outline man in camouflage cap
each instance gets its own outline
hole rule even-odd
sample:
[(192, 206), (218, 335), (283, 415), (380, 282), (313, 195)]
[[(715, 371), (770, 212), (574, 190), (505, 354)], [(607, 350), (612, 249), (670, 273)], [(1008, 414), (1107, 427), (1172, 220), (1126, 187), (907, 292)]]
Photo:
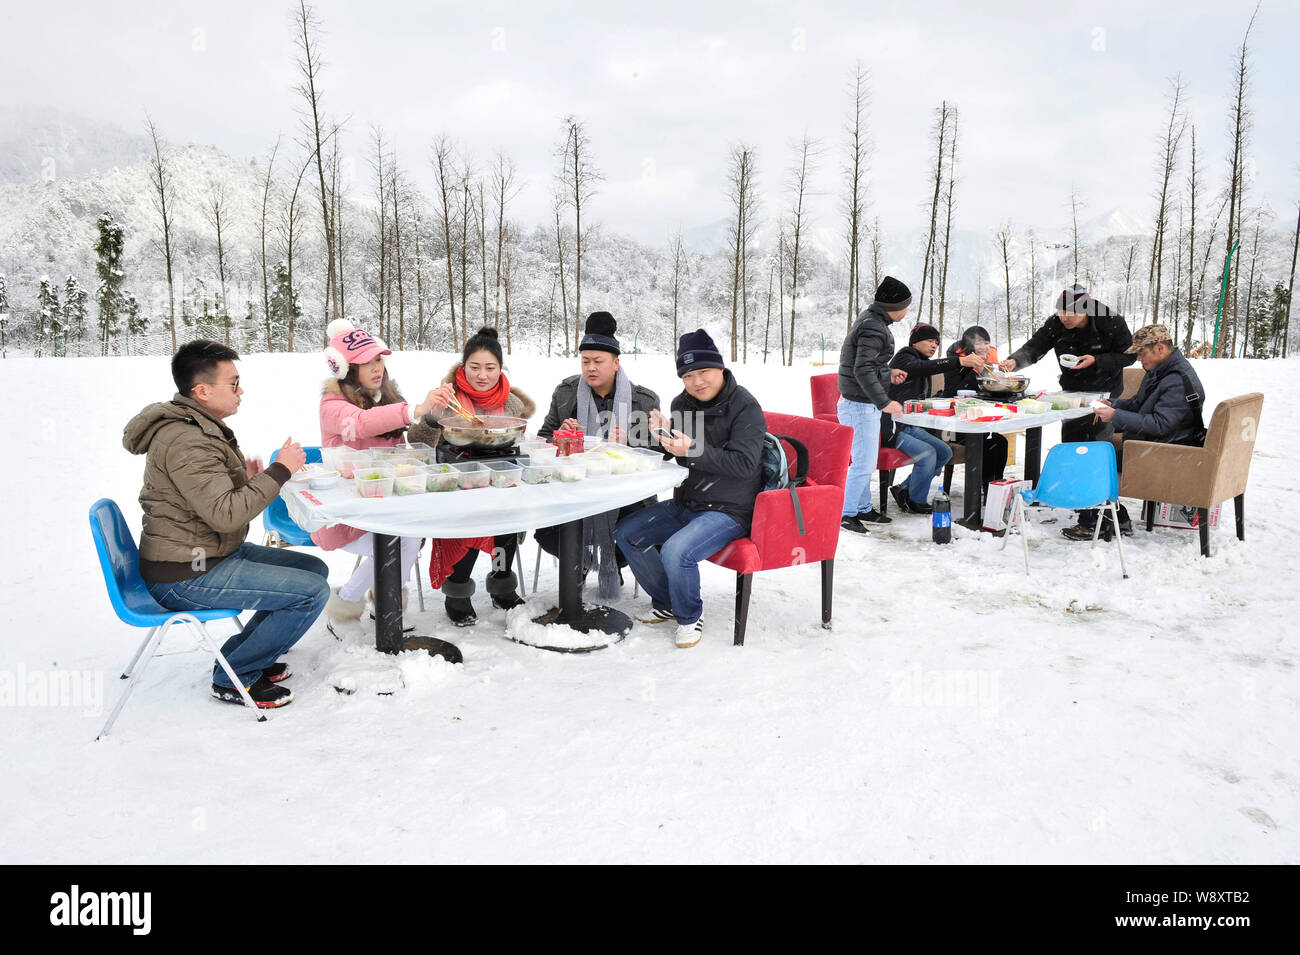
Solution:
[[(1203, 411), (1206, 395), (1198, 376), (1186, 358), (1174, 344), (1169, 329), (1162, 323), (1139, 328), (1133, 335), (1133, 344), (1126, 352), (1136, 355), (1146, 373), (1134, 397), (1103, 401), (1104, 407), (1097, 409), (1097, 417), (1122, 433), (1124, 439), (1200, 446), (1204, 440)], [(1096, 510), (1080, 512), (1079, 524), (1063, 530), (1063, 535), (1072, 540), (1091, 540), (1098, 514)], [(1122, 504), (1119, 511), (1121, 532), (1131, 533), (1131, 522)], [(1100, 534), (1108, 539), (1114, 534), (1107, 518)]]

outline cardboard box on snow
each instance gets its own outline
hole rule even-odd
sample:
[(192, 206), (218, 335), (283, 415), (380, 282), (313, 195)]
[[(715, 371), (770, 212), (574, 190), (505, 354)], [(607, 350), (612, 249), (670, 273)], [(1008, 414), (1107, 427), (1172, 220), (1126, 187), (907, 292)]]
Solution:
[[(1161, 502), (1158, 506), (1154, 522), (1155, 526), (1170, 527), (1184, 529), (1199, 529), (1197, 508)], [(1220, 505), (1216, 506), (1208, 510), (1208, 528), (1213, 530), (1218, 528), (1220, 517)]]
[(1023, 489), (1028, 489), (1033, 485), (1027, 480), (1001, 480), (990, 482), (983, 515), (983, 526), (985, 530), (996, 531), (1005, 531), (1013, 522), (1013, 506), (1016, 494)]

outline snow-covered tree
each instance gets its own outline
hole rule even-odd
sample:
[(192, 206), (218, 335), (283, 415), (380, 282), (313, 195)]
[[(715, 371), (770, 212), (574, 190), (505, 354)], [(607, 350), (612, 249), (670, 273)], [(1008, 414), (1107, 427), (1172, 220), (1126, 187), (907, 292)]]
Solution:
[(122, 307), (122, 295), (121, 288), (124, 277), (122, 262), (124, 235), (122, 226), (116, 222), (110, 213), (104, 212), (97, 219), (98, 238), (95, 248), (97, 256), (96, 271), (100, 281), (95, 294), (99, 310), (98, 325), (102, 355), (108, 355), (109, 338), (115, 338), (120, 332), (119, 317)]
[(281, 343), (281, 347), (289, 348), (289, 331), (291, 322), (296, 322), (302, 313), (299, 303), (297, 290), (293, 288), (287, 262), (281, 261), (275, 265), (270, 318), (271, 338), (272, 344)]
[(40, 281), (38, 296), (38, 317), (37, 334), (34, 349), (36, 356), (43, 356), (48, 345), (51, 354), (57, 354), (61, 344), (62, 324), (61, 310), (58, 295), (58, 286), (50, 280), (48, 276), (43, 276)]
[(6, 329), (10, 316), (6, 275), (0, 272), (0, 358), (7, 357), (7, 353), (5, 341)]
[[(148, 317), (144, 314), (136, 297), (133, 293), (128, 291), (123, 294), (122, 313), (126, 320), (127, 341), (126, 346), (127, 355), (131, 354), (131, 341), (134, 337), (137, 341), (143, 336), (148, 324)], [(142, 346), (137, 346), (142, 350)]]
[(64, 300), (62, 305), (64, 333), (64, 352), (69, 353), (69, 343), (75, 341), (77, 354), (81, 355), (81, 346), (85, 337), (88, 294), (73, 275), (69, 275), (66, 279), (64, 289)]

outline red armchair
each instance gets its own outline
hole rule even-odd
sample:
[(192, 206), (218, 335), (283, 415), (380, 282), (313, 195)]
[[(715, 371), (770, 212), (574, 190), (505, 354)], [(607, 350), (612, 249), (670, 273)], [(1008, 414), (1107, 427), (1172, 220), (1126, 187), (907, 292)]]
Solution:
[[(806, 533), (799, 534), (790, 489), (762, 491), (757, 496), (750, 536), (734, 540), (709, 560), (736, 572), (734, 644), (740, 647), (744, 642), (753, 573), (816, 562), (821, 564), (822, 626), (829, 628), (831, 620), (834, 558), (839, 536), (844, 490), (852, 440), (852, 429), (836, 423), (785, 414), (765, 413), (769, 433), (792, 437), (806, 446), (809, 458), (807, 481), (797, 489)], [(788, 442), (785, 447), (792, 471), (797, 457)]]
[[(811, 376), (810, 381), (813, 411), (815, 419), (838, 423), (837, 407), (840, 396), (838, 389), (838, 373)], [(880, 473), (879, 483), (880, 513), (887, 514), (889, 498), (888, 488), (892, 485), (895, 471), (913, 464), (913, 459), (901, 451), (893, 448), (878, 448), (877, 469)]]

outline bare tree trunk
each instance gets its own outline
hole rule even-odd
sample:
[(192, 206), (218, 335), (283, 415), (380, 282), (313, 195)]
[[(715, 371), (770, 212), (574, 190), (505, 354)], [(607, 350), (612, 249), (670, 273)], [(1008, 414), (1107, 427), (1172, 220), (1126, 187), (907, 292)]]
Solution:
[(565, 350), (565, 354), (569, 354), (569, 341), (567, 299), (567, 291), (564, 270), (565, 250), (563, 228), (561, 216), (565, 203), (563, 192), (557, 192), (553, 205), (553, 210), (555, 222), (555, 234), (557, 247), (558, 277), (560, 286), (562, 307)]
[[(285, 221), (287, 278), (291, 299), (294, 287), (293, 276), (295, 234), (299, 231), (298, 227), (301, 211), (298, 206), (298, 198), (303, 178), (311, 164), (312, 157), (309, 156), (296, 177), (294, 187), (291, 193)], [(291, 301), (288, 315), (286, 351), (291, 352), (295, 351), (296, 315)]]
[(1009, 274), (1009, 249), (1012, 236), (1012, 227), (1008, 221), (996, 234), (1003, 261), (1006, 304), (1006, 317), (1008, 336), (1007, 348), (1011, 349), (1012, 337), (1011, 300), (1011, 284)]
[(766, 316), (764, 335), (763, 354), (763, 364), (766, 364), (769, 351), (770, 327), (772, 300), (772, 287), (774, 279), (774, 274), (776, 270), (774, 262), (769, 265), (769, 283), (767, 295)]
[[(1237, 53), (1235, 71), (1236, 81), (1230, 120), (1233, 132), (1230, 171), (1227, 234), (1225, 248), (1229, 255), (1240, 234), (1241, 207), (1243, 203), (1242, 194), (1244, 188), (1243, 171), (1248, 132), (1251, 126), (1252, 113), (1246, 102), (1246, 93), (1249, 79), (1248, 60), (1248, 42), (1259, 8), (1257, 4)], [(1234, 346), (1238, 318), (1237, 288), (1240, 257), (1233, 261), (1230, 293), (1232, 297), (1231, 328), (1231, 339)], [(1229, 335), (1222, 329), (1216, 357), (1222, 357)], [(1229, 346), (1227, 354), (1233, 354), (1233, 348)]]
[(424, 308), (425, 298), (423, 282), (423, 272), (420, 245), (421, 222), (420, 213), (420, 202), (416, 194), (412, 192), (413, 256), (415, 267), (417, 318), (416, 348), (422, 350), (425, 346), (425, 321)]
[(459, 245), (462, 341), (468, 342), (470, 336), (467, 323), (467, 308), (470, 231), (470, 221), (473, 205), (473, 170), (470, 161), (466, 159), (461, 171), (460, 190), (460, 214), (457, 237)]
[[(846, 204), (849, 273), (847, 302), (846, 333), (851, 327), (859, 311), (861, 225), (866, 206), (865, 195), (865, 181), (869, 157), (869, 144), (864, 118), (869, 102), (869, 95), (866, 87), (870, 74), (859, 61), (856, 65), (852, 85), (852, 118), (849, 130), (849, 158), (844, 169), (849, 192)], [(770, 324), (770, 291), (769, 287), (769, 320)]]
[(1192, 346), (1192, 340), (1195, 318), (1201, 304), (1196, 295), (1195, 272), (1196, 203), (1199, 186), (1197, 166), (1196, 132), (1194, 124), (1191, 128), (1190, 167), (1188, 182), (1190, 201), (1188, 254), (1188, 294), (1187, 298), (1188, 314), (1183, 343), (1184, 353), (1190, 353)]
[(785, 318), (784, 303), (785, 254), (787, 247), (786, 233), (783, 222), (778, 239), (778, 309), (779, 331), (779, 343), (781, 351), (782, 364), (784, 364), (785, 356)]
[(1287, 304), (1287, 314), (1282, 349), (1282, 358), (1288, 357), (1290, 335), (1291, 337), (1291, 319), (1295, 276), (1297, 260), (1297, 254), (1300, 250), (1300, 203), (1297, 203), (1297, 220), (1296, 229), (1293, 235), (1293, 252), (1288, 283)]
[(269, 281), (267, 265), (266, 246), (268, 210), (274, 163), (280, 140), (278, 136), (269, 158), (264, 184), (261, 212), (260, 229), (261, 266), (263, 289), (264, 322), (267, 352), (272, 351), (272, 344)]
[[(1072, 245), (1073, 263), (1071, 285), (1079, 285), (1079, 242), (1078, 213), (1080, 208), (1084, 203), (1078, 192), (1077, 187), (1072, 184), (1071, 197), (1072, 231)], [(1054, 294), (1060, 290), (1053, 290)]]
[(1177, 165), (1177, 155), (1187, 124), (1187, 119), (1182, 108), (1182, 102), (1185, 86), (1179, 74), (1171, 80), (1171, 99), (1165, 138), (1162, 147), (1159, 164), (1161, 175), (1148, 284), (1153, 289), (1151, 323), (1158, 323), (1161, 286), (1161, 278), (1168, 217), (1169, 186)]
[(149, 174), (153, 190), (153, 198), (161, 220), (162, 242), (168, 287), (169, 305), (169, 323), (173, 355), (177, 349), (173, 263), (173, 250), (171, 240), (171, 215), (168, 202), (175, 204), (175, 192), (171, 169), (163, 155), (164, 145), (151, 118), (146, 113), (146, 124), (153, 148), (153, 154), (149, 161)]
[(501, 264), (505, 307), (506, 349), (507, 353), (512, 353), (511, 310), (511, 291), (513, 284), (513, 264), (514, 240), (513, 232), (508, 224), (503, 224), (503, 229), (509, 234), (503, 244), (504, 260)]
[[(331, 133), (331, 181), (330, 185), (331, 205), (331, 218), (335, 228), (334, 252), (336, 261), (337, 309), (340, 318), (347, 318), (345, 276), (345, 226), (343, 214), (343, 198), (340, 183), (341, 155), (339, 147), (339, 135), (340, 127), (336, 124)], [(328, 345), (328, 334), (323, 332)]]
[(225, 345), (230, 346), (230, 323), (226, 271), (226, 263), (223, 239), (223, 212), (225, 205), (224, 186), (217, 184), (211, 195), (207, 212), (209, 221), (215, 228), (217, 243), (216, 247), (218, 271), (222, 306), (217, 318), (224, 331)]
[(672, 343), (674, 350), (679, 337), (679, 317), (680, 286), (686, 264), (686, 259), (682, 234), (679, 228), (674, 238), (673, 249), (673, 322), (672, 326), (673, 330)]
[(404, 320), (404, 285), (402, 269), (402, 252), (400, 218), (401, 194), (399, 186), (400, 179), (395, 154), (390, 169), (390, 191), (392, 202), (392, 221), (394, 245), (393, 249), (398, 305), (398, 350), (404, 349), (406, 344)]
[(582, 218), (583, 208), (595, 194), (595, 184), (603, 178), (589, 159), (590, 145), (584, 124), (571, 114), (564, 119), (566, 131), (565, 142), (561, 150), (562, 168), (560, 179), (566, 200), (573, 208), (575, 225), (575, 249), (574, 272), (575, 278), (574, 345), (580, 340), (582, 267), (584, 243), (587, 238), (582, 231)]
[(730, 359), (734, 363), (738, 358), (739, 319), (741, 315), (741, 304), (748, 239), (753, 231), (748, 222), (750, 212), (749, 207), (753, 201), (753, 183), (754, 149), (746, 144), (741, 143), (732, 147), (728, 175), (729, 197), (733, 203), (734, 221), (729, 230), (732, 249), (732, 285), (731, 308)]
[(789, 347), (787, 365), (793, 366), (796, 338), (797, 299), (799, 283), (800, 245), (803, 231), (806, 227), (804, 205), (805, 197), (808, 193), (809, 178), (813, 171), (812, 164), (816, 156), (816, 142), (805, 133), (798, 147), (798, 163), (792, 171), (791, 187), (795, 197), (791, 220), (793, 230), (791, 260), (791, 301)]
[(949, 111), (946, 101), (941, 101), (941, 106), (935, 110), (936, 120), (932, 127), (936, 158), (932, 180), (932, 193), (929, 204), (929, 225), (923, 261), (921, 280), (916, 301), (916, 314), (919, 320), (922, 312), (927, 282), (933, 283), (932, 268), (936, 242), (937, 220), (941, 191), (944, 181), (943, 166), (949, 119)]
[(943, 240), (943, 256), (938, 298), (938, 330), (942, 338), (944, 331), (944, 320), (946, 300), (946, 290), (949, 262), (952, 218), (954, 202), (956, 152), (958, 131), (958, 110), (953, 106), (949, 147), (948, 177), (945, 201), (945, 228)]
[(446, 257), (446, 276), (450, 314), (451, 344), (453, 352), (459, 350), (455, 303), (453, 260), (454, 254), (451, 233), (452, 214), (451, 195), (455, 188), (452, 177), (456, 174), (452, 166), (454, 160), (451, 143), (446, 135), (440, 135), (434, 144), (433, 163), (440, 197), (439, 216), (442, 227)]
[(874, 221), (871, 237), (872, 273), (872, 280), (871, 287), (873, 296), (875, 291), (879, 286), (884, 277), (882, 273), (883, 240), (880, 228), (880, 220), (877, 216)]
[(494, 325), (499, 320), (501, 285), (502, 257), (507, 203), (518, 194), (516, 169), (512, 161), (503, 154), (498, 153), (493, 171), (493, 197), (497, 206), (496, 225), (497, 247), (495, 266), (495, 280)]
[(382, 128), (376, 125), (372, 130), (375, 155), (372, 165), (375, 171), (378, 197), (378, 208), (375, 219), (377, 238), (377, 270), (376, 293), (377, 330), (380, 337), (388, 338), (388, 333), (385, 327), (386, 304), (391, 312), (391, 304), (389, 295), (390, 285), (388, 212), (390, 175), (387, 171)]
[[(483, 326), (489, 325), (488, 310), (488, 293), (487, 284), (488, 268), (486, 223), (487, 219), (486, 206), (485, 187), (481, 177), (477, 182), (476, 210), (475, 223), (479, 242), (481, 281), (481, 293), (483, 320)], [(492, 321), (492, 325), (496, 328), (496, 321), (495, 316)]]
[(326, 247), (327, 269), (324, 309), (325, 323), (339, 317), (336, 282), (335, 233), (332, 219), (330, 195), (326, 186), (323, 161), (320, 108), (321, 94), (316, 84), (322, 64), (315, 44), (318, 38), (319, 22), (313, 10), (300, 0), (295, 39), (299, 52), (297, 66), (303, 81), (296, 89), (304, 100), (309, 116), (308, 129), (314, 149), (313, 154), (318, 174), (319, 194)]

